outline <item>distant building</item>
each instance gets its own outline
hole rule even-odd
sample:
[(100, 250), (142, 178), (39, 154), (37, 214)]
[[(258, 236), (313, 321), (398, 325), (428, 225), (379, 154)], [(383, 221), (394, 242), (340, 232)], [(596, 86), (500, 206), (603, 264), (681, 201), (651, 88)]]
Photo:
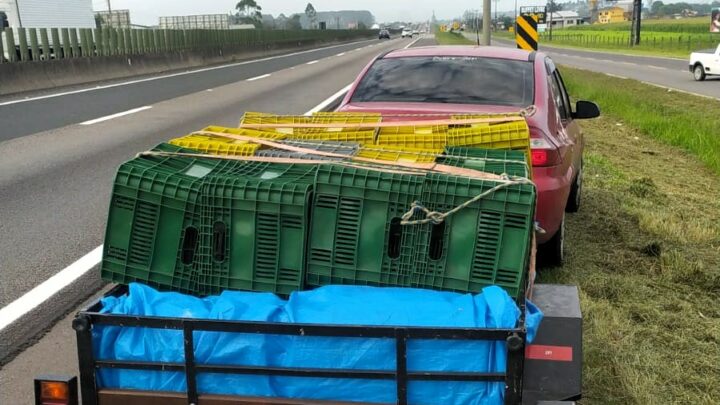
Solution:
[(92, 4), (92, 0), (65, 0), (61, 1), (53, 0), (0, 0), (0, 15), (4, 15), (3, 19), (8, 27), (16, 28), (96, 28)]
[(580, 17), (578, 13), (574, 11), (558, 11), (548, 14), (548, 24), (551, 24), (553, 28), (563, 28), (570, 27), (578, 25), (582, 25), (584, 23), (584, 19)]
[(339, 11), (318, 11), (313, 23), (304, 13), (300, 15), (300, 22), (303, 29), (309, 29), (318, 27), (323, 21), (327, 29), (355, 29), (362, 25), (367, 28), (372, 27), (375, 22), (375, 17), (369, 11), (363, 10), (343, 10)]
[(616, 7), (601, 8), (598, 12), (598, 23), (602, 24), (606, 24), (610, 23), (628, 21), (627, 13), (623, 7), (614, 6)]
[(96, 11), (95, 13), (96, 19), (100, 24), (102, 28), (108, 27), (117, 28), (131, 28), (130, 11), (128, 10), (112, 10), (111, 12), (105, 11)]
[(159, 27), (162, 29), (230, 29), (230, 15), (226, 14), (209, 14), (207, 15), (172, 16), (160, 17), (159, 20)]

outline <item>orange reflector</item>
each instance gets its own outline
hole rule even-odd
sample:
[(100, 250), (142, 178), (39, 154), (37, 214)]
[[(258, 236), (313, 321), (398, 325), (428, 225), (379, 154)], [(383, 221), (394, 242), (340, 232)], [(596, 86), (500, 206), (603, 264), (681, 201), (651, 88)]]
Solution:
[(69, 386), (67, 382), (46, 381), (42, 381), (40, 388), (40, 396), (42, 400), (69, 401)]

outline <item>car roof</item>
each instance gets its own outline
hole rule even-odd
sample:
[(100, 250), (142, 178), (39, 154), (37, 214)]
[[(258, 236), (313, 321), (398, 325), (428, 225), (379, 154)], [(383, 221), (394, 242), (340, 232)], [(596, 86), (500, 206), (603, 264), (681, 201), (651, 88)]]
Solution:
[(383, 58), (397, 58), (410, 57), (433, 56), (455, 56), (478, 57), (495, 58), (524, 61), (531, 61), (535, 59), (537, 53), (511, 48), (488, 46), (429, 46), (422, 47), (393, 50), (384, 55)]

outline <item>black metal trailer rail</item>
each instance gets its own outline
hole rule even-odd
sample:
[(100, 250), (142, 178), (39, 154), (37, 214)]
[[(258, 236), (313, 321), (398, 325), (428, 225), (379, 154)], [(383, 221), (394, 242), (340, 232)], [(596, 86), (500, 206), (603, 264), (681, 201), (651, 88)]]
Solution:
[[(508, 329), (353, 326), (248, 322), (155, 317), (145, 317), (105, 314), (99, 313), (102, 303), (98, 302), (78, 313), (73, 323), (77, 337), (81, 390), (83, 405), (98, 405), (97, 369), (107, 368), (185, 372), (188, 404), (198, 404), (197, 373), (246, 374), (307, 377), (395, 380), (398, 405), (407, 405), (408, 381), (480, 381), (505, 383), (505, 404), (520, 404), (522, 400), (524, 365), (525, 331), (523, 318), (518, 328)], [(193, 335), (194, 331), (226, 332), (233, 333), (358, 338), (394, 339), (396, 350), (396, 370), (368, 370), (266, 367), (260, 366), (210, 365), (196, 364), (194, 357), (194, 342)], [(414, 339), (472, 340), (505, 341), (507, 345), (507, 368), (504, 373), (492, 372), (416, 372), (407, 370), (407, 342)], [(184, 363), (145, 362), (95, 359), (93, 352), (92, 328), (97, 325), (182, 330), (184, 339)], [(118, 296), (127, 293), (127, 286), (118, 286), (108, 294)]]

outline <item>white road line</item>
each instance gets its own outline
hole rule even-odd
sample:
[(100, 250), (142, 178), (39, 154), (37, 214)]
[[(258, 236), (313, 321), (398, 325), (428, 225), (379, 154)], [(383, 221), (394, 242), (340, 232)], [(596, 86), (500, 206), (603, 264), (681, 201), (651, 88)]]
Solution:
[(348, 84), (348, 85), (341, 89), (318, 105), (304, 114), (304, 115), (309, 116), (315, 113), (324, 109), (325, 108), (338, 98), (349, 91), (353, 83)]
[(607, 76), (616, 78), (621, 79), (628, 79), (628, 77), (617, 75), (609, 73), (603, 73)]
[(420, 40), (423, 37), (418, 37), (418, 38), (410, 43), (404, 47), (404, 49), (408, 49), (409, 48)]
[(122, 112), (102, 117), (86, 121), (79, 124), (80, 125), (91, 125), (102, 122), (110, 120), (127, 115), (137, 113), (142, 111), (147, 110), (152, 108), (152, 106), (144, 106), (141, 107)]
[(343, 52), (336, 55), (336, 56), (340, 57), (345, 55), (347, 53)]
[(247, 79), (245, 80), (249, 82), (250, 82), (266, 78), (271, 76), (271, 74), (264, 74), (259, 76), (258, 76)]
[(647, 69), (648, 68), (659, 70), (668, 70), (667, 68), (656, 66), (650, 65), (646, 65)]
[(319, 62), (319, 60), (314, 60), (309, 62), (305, 63), (308, 65), (310, 65), (315, 64)]
[(362, 40), (349, 43), (334, 45), (326, 47), (313, 49), (258, 59), (230, 64), (199, 69), (159, 76), (106, 85), (98, 86), (70, 91), (28, 98), (4, 102), (0, 102), (0, 106), (10, 105), (15, 104), (76, 94), (141, 83), (175, 77), (234, 67), (243, 65), (256, 63), (320, 51), (345, 46), (366, 42), (372, 40)]
[(718, 98), (710, 96), (689, 91), (687, 91), (658, 84), (645, 81), (641, 81), (641, 83), (652, 86), (670, 91), (675, 92), (686, 94), (713, 100), (720, 100), (720, 98)]
[[(92, 269), (102, 261), (103, 245), (100, 245), (81, 258), (20, 297), (0, 310), (0, 331), (27, 314), (42, 304), (60, 291), (74, 282)], [(348, 91), (352, 84), (351, 83), (306, 113), (308, 115), (323, 109), (333, 101), (344, 93)]]
[(0, 331), (31, 311), (54, 295), (59, 291), (72, 283), (85, 274), (102, 260), (103, 244), (96, 248), (63, 270), (48, 279), (25, 294), (0, 310)]

